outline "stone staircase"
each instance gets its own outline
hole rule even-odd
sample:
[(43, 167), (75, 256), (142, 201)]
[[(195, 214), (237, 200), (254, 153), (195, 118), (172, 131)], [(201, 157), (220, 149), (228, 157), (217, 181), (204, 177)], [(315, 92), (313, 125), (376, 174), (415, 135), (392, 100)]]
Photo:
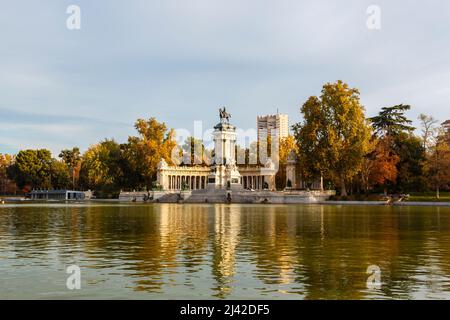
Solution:
[(226, 203), (227, 201), (227, 190), (193, 190), (191, 196), (184, 200), (185, 203)]
[(175, 203), (179, 202), (179, 193), (169, 193), (162, 196), (155, 200), (153, 200), (153, 202), (170, 203)]

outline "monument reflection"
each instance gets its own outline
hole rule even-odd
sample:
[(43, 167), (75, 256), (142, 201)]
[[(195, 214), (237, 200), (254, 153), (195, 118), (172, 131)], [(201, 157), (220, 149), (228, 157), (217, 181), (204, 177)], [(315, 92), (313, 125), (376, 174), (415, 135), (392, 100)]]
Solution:
[[(304, 205), (272, 205), (153, 204), (149, 205), (67, 205), (15, 206), (2, 207), (0, 217), (0, 266), (3, 271), (5, 285), (10, 288), (22, 285), (25, 276), (40, 284), (29, 289), (31, 298), (35, 291), (54, 292), (70, 298), (70, 294), (53, 281), (39, 280), (59, 277), (63, 287), (66, 266), (74, 263), (80, 266), (86, 279), (82, 292), (87, 297), (115, 296), (133, 298), (226, 298), (345, 299), (384, 298), (450, 298), (450, 213), (449, 208), (336, 206)], [(382, 287), (375, 290), (367, 288), (367, 267), (376, 264), (381, 270)]]

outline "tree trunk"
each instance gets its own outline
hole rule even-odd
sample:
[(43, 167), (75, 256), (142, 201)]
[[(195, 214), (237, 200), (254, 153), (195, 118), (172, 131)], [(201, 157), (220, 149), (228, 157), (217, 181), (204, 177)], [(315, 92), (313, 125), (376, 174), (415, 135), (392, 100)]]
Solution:
[(73, 168), (72, 171), (72, 185), (74, 191), (75, 189), (75, 168)]
[(341, 196), (347, 196), (347, 192), (345, 184), (345, 179), (342, 175), (341, 177), (341, 182), (340, 180), (341, 188)]
[(439, 199), (440, 199), (440, 193), (439, 186), (437, 186), (436, 191), (436, 198)]

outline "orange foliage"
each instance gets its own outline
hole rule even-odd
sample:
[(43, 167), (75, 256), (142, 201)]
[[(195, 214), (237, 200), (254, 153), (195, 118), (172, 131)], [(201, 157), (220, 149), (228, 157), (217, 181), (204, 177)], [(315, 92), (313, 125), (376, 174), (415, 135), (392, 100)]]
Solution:
[(383, 185), (389, 182), (395, 182), (397, 177), (397, 168), (396, 166), (400, 159), (400, 157), (390, 151), (390, 143), (388, 138), (385, 138), (378, 140), (375, 149), (371, 158), (372, 165), (370, 174), (369, 179), (372, 185), (377, 185), (375, 184)]

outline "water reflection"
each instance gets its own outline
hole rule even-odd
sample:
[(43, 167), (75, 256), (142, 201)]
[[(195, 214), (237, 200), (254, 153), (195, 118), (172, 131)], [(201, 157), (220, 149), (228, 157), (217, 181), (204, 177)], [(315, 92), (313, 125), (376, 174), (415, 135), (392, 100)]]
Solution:
[[(0, 276), (1, 298), (240, 298), (336, 299), (409, 298), (429, 299), (450, 298), (450, 208), (333, 206), (189, 205), (157, 204), (153, 205), (7, 205), (0, 207)], [(82, 268), (83, 289), (75, 293), (65, 289), (65, 266), (76, 263)], [(382, 273), (382, 285), (380, 289), (368, 289), (366, 269), (370, 265), (379, 265)]]

